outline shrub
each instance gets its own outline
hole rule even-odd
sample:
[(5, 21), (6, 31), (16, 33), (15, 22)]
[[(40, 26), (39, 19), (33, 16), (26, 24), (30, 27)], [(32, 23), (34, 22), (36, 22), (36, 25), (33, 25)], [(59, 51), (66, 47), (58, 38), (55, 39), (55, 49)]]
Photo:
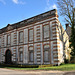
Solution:
[(66, 64), (69, 63), (69, 59), (64, 59), (64, 63)]
[(75, 56), (72, 56), (70, 60), (71, 63), (75, 63)]
[(50, 67), (53, 65), (39, 65), (39, 68)]
[(64, 65), (66, 63), (62, 63), (59, 65)]
[(38, 65), (25, 65), (15, 64), (17, 65), (13, 64), (0, 64), (0, 66), (5, 67), (11, 67), (22, 68), (38, 68), (40, 66)]

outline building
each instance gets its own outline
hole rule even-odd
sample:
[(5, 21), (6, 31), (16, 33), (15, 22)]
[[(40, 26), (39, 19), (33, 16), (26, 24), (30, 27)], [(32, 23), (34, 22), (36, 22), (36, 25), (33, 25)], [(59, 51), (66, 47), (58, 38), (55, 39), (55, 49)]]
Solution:
[(69, 41), (71, 38), (71, 28), (68, 23), (67, 25), (66, 23), (66, 33), (67, 33), (69, 37)]
[(39, 15), (33, 17), (22, 21), (14, 24), (9, 24), (5, 27), (1, 29), (0, 30), (0, 63), (5, 63), (10, 64), (11, 62), (19, 64), (49, 64), (58, 65), (65, 61), (64, 60), (65, 56), (68, 57), (68, 55), (64, 52), (68, 50), (69, 44), (68, 36), (64, 29), (60, 23), (58, 19), (58, 17), (57, 10), (55, 9), (50, 11), (49, 11)]

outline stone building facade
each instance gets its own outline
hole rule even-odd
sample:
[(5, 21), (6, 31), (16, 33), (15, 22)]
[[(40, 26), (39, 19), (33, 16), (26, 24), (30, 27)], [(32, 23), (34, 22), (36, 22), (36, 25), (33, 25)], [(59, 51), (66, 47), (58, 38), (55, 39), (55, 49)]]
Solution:
[(68, 36), (64, 29), (60, 23), (58, 19), (58, 17), (57, 10), (55, 9), (50, 11), (49, 11), (39, 15), (33, 17), (22, 21), (14, 24), (9, 24), (5, 27), (1, 29), (0, 30), (0, 63), (6, 63), (8, 64), (12, 62), (14, 63), (21, 64), (51, 64), (58, 65), (65, 61), (64, 60), (65, 56), (66, 56), (68, 55), (64, 52), (67, 51), (69, 44)]

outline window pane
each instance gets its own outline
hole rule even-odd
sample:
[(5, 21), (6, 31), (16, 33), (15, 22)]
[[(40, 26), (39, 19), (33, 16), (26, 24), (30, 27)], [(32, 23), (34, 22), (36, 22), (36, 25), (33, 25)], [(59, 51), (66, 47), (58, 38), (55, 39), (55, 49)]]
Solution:
[(14, 37), (14, 34), (12, 32), (11, 35), (11, 45), (13, 45), (14, 38), (13, 40)]
[(10, 36), (8, 34), (7, 39), (7, 43), (9, 46), (10, 42)]
[(33, 30), (29, 30), (29, 41), (33, 41)]
[(49, 36), (49, 25), (46, 25), (43, 27), (44, 31), (44, 38), (48, 38)]
[(0, 39), (0, 47), (1, 45), (1, 37)]
[(29, 57), (30, 55), (29, 60), (29, 61), (33, 62), (33, 51), (30, 51), (29, 55), (30, 53)]
[(21, 63), (23, 60), (23, 54), (24, 53), (20, 52), (19, 57), (21, 59), (19, 59)]
[(48, 59), (49, 56), (48, 51), (44, 51), (44, 61), (49, 61), (49, 57)]
[(23, 48), (20, 48), (19, 51), (19, 61), (22, 62), (23, 62)]
[(22, 43), (23, 41), (23, 32), (20, 32), (19, 35), (19, 42)]

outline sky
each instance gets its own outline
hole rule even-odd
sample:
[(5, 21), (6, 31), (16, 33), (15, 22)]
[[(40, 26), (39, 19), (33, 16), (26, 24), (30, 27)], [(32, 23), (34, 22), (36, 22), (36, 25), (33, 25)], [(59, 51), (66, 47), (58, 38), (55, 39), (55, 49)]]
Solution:
[[(0, 29), (8, 25), (9, 24), (17, 23), (18, 22), (29, 18), (37, 15), (45, 12), (53, 9), (57, 9), (59, 14), (59, 10), (58, 9), (56, 0), (0, 0)], [(65, 24), (62, 17), (58, 14), (59, 16), (59, 20), (64, 27), (64, 25)]]

